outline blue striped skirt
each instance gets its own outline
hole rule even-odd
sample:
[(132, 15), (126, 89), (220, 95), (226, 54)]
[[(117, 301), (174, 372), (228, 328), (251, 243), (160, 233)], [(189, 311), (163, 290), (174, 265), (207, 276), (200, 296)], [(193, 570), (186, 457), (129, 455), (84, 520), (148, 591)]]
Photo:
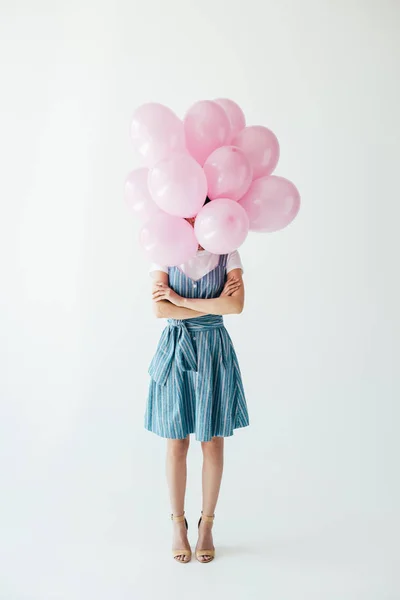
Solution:
[(206, 315), (195, 319), (179, 320), (170, 319), (162, 334), (155, 354), (148, 369), (151, 377), (145, 416), (145, 428), (165, 438), (182, 439), (194, 432), (197, 441), (209, 441), (214, 436), (232, 436), (234, 430), (249, 425), (249, 419), (241, 374), (236, 353), (230, 336), (224, 325), (222, 316)]

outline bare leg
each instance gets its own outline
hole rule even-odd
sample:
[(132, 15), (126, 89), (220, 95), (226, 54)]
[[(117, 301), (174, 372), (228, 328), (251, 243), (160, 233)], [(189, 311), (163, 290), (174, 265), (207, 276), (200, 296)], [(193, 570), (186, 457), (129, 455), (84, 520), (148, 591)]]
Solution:
[[(210, 516), (214, 514), (219, 494), (223, 471), (224, 451), (224, 437), (213, 437), (209, 442), (202, 442), (203, 458), (202, 483), (203, 491), (203, 498), (202, 509), (204, 514)], [(202, 520), (200, 524), (197, 548), (203, 548), (214, 549), (211, 529), (213, 524)], [(199, 558), (204, 562), (206, 562), (212, 557), (204, 555)]]
[[(177, 516), (183, 514), (184, 510), (185, 497), (187, 474), (187, 465), (186, 461), (190, 438), (188, 435), (185, 439), (167, 439), (166, 472), (170, 496), (171, 512)], [(173, 521), (173, 548), (185, 548), (190, 549), (185, 522), (177, 522)], [(175, 560), (187, 561), (189, 557), (182, 555), (178, 555)]]

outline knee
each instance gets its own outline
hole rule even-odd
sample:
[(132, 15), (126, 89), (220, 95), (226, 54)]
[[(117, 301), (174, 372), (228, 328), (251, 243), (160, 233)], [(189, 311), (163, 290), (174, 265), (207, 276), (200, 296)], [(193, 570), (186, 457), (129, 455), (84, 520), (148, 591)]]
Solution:
[(189, 436), (183, 439), (168, 439), (168, 452), (171, 457), (175, 459), (182, 459), (186, 458), (189, 446)]
[(223, 456), (224, 442), (224, 437), (213, 437), (210, 441), (202, 442), (202, 449), (204, 458), (211, 460), (217, 461), (221, 460)]

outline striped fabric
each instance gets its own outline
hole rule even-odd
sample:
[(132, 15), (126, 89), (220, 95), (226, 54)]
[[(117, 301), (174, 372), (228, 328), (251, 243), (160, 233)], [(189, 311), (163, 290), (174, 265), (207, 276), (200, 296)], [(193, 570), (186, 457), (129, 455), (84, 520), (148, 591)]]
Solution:
[[(163, 437), (175, 439), (181, 439), (193, 432), (197, 441), (208, 441), (214, 436), (232, 436), (234, 429), (249, 425), (249, 418), (238, 360), (230, 337), (224, 325), (222, 315), (206, 315), (198, 318), (181, 320), (169, 319), (167, 325), (163, 331), (155, 354), (149, 368), (150, 379), (149, 392), (145, 414), (145, 428)], [(169, 268), (169, 284), (179, 295), (189, 298), (211, 298), (220, 296), (226, 280), (226, 265), (227, 255), (221, 255), (219, 262), (215, 269), (197, 281), (192, 280), (177, 267)]]

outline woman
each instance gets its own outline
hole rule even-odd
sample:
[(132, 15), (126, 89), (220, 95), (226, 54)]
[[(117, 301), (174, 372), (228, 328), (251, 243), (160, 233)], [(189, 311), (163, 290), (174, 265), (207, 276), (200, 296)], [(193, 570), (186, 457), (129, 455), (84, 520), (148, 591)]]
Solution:
[[(174, 528), (172, 555), (178, 562), (188, 562), (191, 558), (191, 551), (187, 536), (188, 525), (185, 516), (184, 508), (187, 468), (186, 460), (191, 432), (201, 442), (203, 453), (202, 488), (202, 510), (198, 525), (198, 537), (195, 553), (199, 562), (210, 562), (215, 555), (211, 530), (222, 478), (224, 437), (233, 435), (234, 429), (249, 425), (249, 418), (238, 361), (231, 339), (223, 323), (223, 314), (239, 314), (243, 311), (244, 295), (241, 260), (238, 252), (219, 256), (208, 252), (199, 246), (196, 257), (183, 265), (171, 268), (153, 264), (150, 270), (154, 278), (152, 298), (156, 317), (169, 318), (149, 369), (151, 377), (145, 417), (145, 428), (168, 439), (166, 468)], [(193, 225), (194, 219), (186, 219)]]

